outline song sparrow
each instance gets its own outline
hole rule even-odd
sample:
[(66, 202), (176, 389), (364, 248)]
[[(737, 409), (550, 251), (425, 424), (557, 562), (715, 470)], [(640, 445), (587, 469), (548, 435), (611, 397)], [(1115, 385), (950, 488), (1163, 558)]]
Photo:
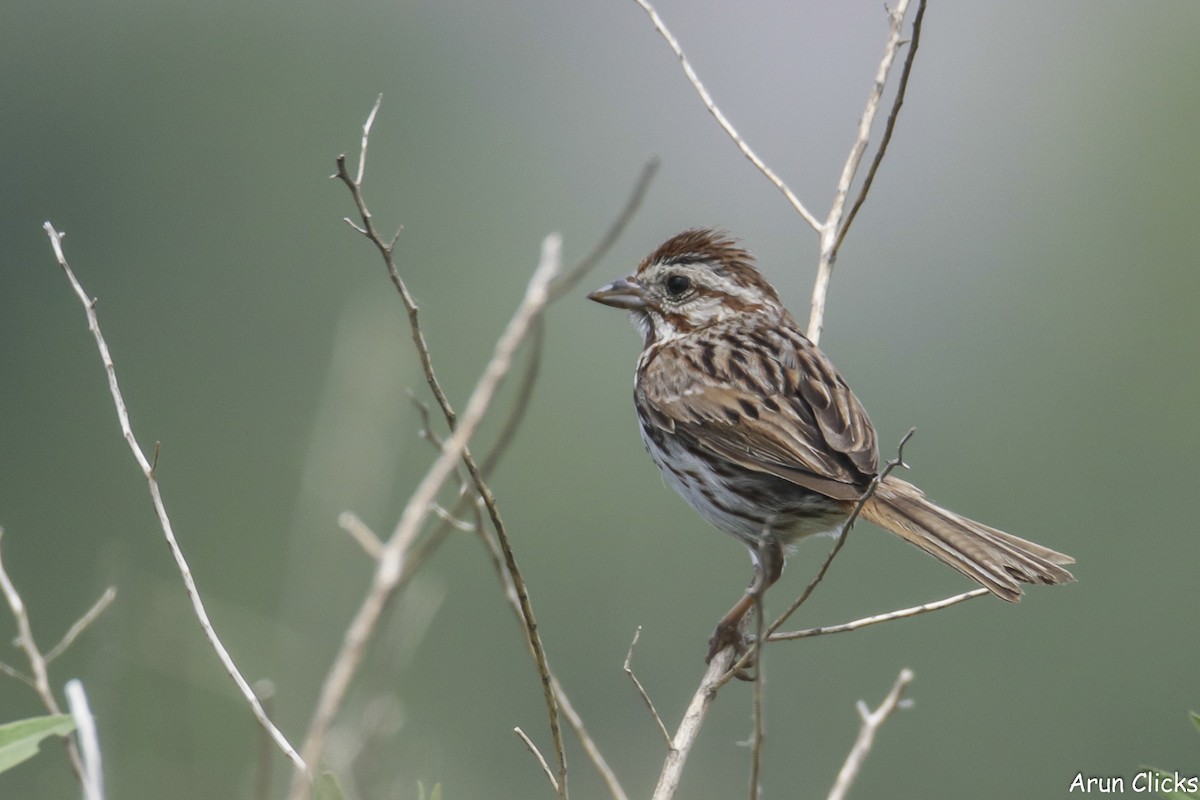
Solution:
[[(810, 534), (837, 533), (878, 472), (875, 430), (864, 409), (829, 360), (804, 334), (745, 250), (728, 236), (698, 228), (674, 236), (643, 260), (633, 275), (615, 281), (588, 295), (594, 302), (629, 310), (644, 339), (635, 377), (635, 402), (643, 442), (667, 481), (709, 522), (748, 545), (755, 565), (755, 582), (722, 619), (710, 640), (709, 659), (726, 645), (743, 646), (737, 628), (759, 593), (780, 578), (787, 546)], [(1016, 602), (1022, 593), (1018, 583), (1062, 584), (1074, 579), (1061, 565), (1074, 563), (1071, 557), (974, 521), (934, 504), (916, 487), (889, 474), (863, 506), (861, 516), (918, 547), (977, 582), (1005, 601)]]

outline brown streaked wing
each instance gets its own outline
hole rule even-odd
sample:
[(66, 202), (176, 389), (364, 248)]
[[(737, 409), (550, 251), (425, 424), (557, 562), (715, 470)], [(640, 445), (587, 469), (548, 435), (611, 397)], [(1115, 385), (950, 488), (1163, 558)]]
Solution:
[(712, 341), (670, 342), (645, 363), (637, 387), (652, 422), (669, 434), (683, 435), (715, 455), (751, 470), (765, 472), (837, 499), (856, 500), (875, 473), (877, 460), (873, 427), (858, 401), (824, 356), (804, 340), (769, 332), (777, 354), (754, 348), (762, 362), (753, 365), (746, 359), (703, 359), (688, 351), (704, 351)]

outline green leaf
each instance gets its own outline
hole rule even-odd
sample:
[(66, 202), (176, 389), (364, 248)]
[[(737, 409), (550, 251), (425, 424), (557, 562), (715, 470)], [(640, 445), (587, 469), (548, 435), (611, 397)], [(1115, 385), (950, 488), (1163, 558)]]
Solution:
[(326, 771), (319, 776), (314, 785), (314, 796), (315, 800), (344, 800), (344, 796), (339, 783), (336, 777), (332, 772)]
[(40, 742), (45, 738), (52, 735), (65, 736), (75, 729), (74, 719), (69, 715), (52, 715), (15, 721), (0, 726), (0, 773), (38, 754)]
[(1200, 715), (1196, 712), (1190, 712), (1191, 719), (1199, 731), (1200, 729)]

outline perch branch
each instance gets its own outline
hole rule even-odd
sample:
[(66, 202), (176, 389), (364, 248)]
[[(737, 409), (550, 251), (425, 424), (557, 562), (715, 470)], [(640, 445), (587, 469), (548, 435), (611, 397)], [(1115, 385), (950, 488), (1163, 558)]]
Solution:
[(669, 800), (673, 798), (680, 782), (685, 764), (710, 706), (720, 688), (725, 682), (725, 676), (730, 670), (733, 659), (733, 648), (726, 648), (714, 656), (708, 665), (699, 685), (672, 740), (672, 745), (664, 762), (652, 800)]

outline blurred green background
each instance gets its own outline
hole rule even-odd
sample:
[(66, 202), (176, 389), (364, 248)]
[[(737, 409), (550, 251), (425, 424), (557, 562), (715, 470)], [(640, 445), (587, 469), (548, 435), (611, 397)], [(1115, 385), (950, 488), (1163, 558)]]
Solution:
[[(550, 311), (544, 367), (524, 430), (493, 482), (527, 576), (551, 662), (632, 796), (649, 796), (663, 744), (620, 667), (636, 625), (645, 627), (634, 666), (672, 726), (700, 677), (706, 635), (750, 577), (743, 548), (708, 527), (664, 486), (637, 438), (629, 388), (639, 342), (622, 316), (584, 301), (586, 290), (625, 273), (658, 242), (685, 226), (718, 225), (744, 237), (799, 318), (806, 319), (816, 238), (717, 128), (634, 3), (49, 2), (0, 10), (0, 387), (0, 510), (4, 558), (46, 647), (111, 584), (120, 592), (109, 612), (51, 669), (55, 685), (82, 678), (98, 719), (110, 798), (252, 797), (260, 735), (196, 626), (134, 462), (121, 439), (94, 343), (40, 226), (47, 219), (66, 232), (67, 256), (98, 307), (139, 438), (163, 443), (158, 471), (167, 506), (218, 629), (248, 678), (274, 680), (276, 719), (297, 744), (343, 629), (363, 595), (371, 564), (335, 523), (346, 508), (388, 533), (432, 454), (405, 388), (424, 394), (400, 306), (372, 249), (339, 219), (353, 210), (345, 188), (329, 179), (338, 152), (357, 152), (360, 126), (378, 92), (384, 94), (368, 160), (367, 196), (383, 230), (405, 227), (397, 250), (450, 398), (461, 407), (536, 262), (541, 237), (561, 231), (568, 262), (592, 247), (652, 154), (663, 163), (643, 210), (595, 276)], [(1016, 608), (987, 599), (918, 619), (769, 651), (765, 797), (823, 797), (858, 729), (854, 701), (879, 702), (902, 666), (914, 669), (913, 706), (887, 723), (853, 797), (1063, 798), (1075, 774), (1131, 777), (1144, 765), (1200, 773), (1200, 742), (1186, 712), (1200, 709), (1197, 570), (1200, 241), (1200, 4), (1081, 2), (933, 3), (898, 132), (871, 197), (840, 255), (822, 342), (871, 412), (886, 456), (911, 425), (910, 477), (947, 506), (1076, 555), (1078, 585), (1032, 591)], [(450, 540), (389, 616), (344, 712), (329, 757), (354, 797), (416, 797), (416, 782), (442, 782), (446, 799), (551, 797), (541, 773), (511, 731), (520, 725), (549, 753), (538, 682), (481, 546), (467, 534)], [(824, 214), (879, 59), (886, 25), (879, 2), (663, 3), (659, 9), (736, 128), (817, 213)], [(939, 598), (969, 588), (954, 572), (863, 525), (796, 624), (827, 624)], [(744, 796), (751, 695), (739, 684), (721, 694), (686, 773), (681, 798)], [(0, 777), (2, 798), (78, 797), (59, 747)], [(768, 604), (777, 610), (799, 591), (827, 547), (804, 544)], [(31, 690), (0, 678), (0, 720), (40, 713)], [(575, 796), (602, 797), (601, 785), (572, 743)], [(2, 661), (23, 667), (10, 615), (1, 614)], [(273, 755), (277, 797), (286, 782), (286, 761)]]

